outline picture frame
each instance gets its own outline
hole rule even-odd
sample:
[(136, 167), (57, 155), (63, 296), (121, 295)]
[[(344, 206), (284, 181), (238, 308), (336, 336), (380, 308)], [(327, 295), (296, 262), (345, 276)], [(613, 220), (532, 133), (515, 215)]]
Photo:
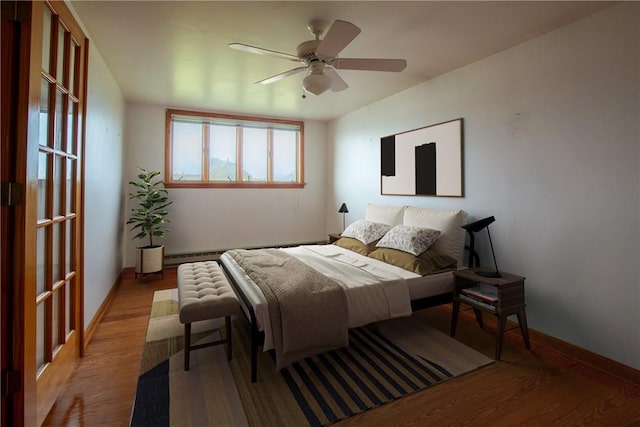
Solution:
[(463, 156), (463, 118), (456, 119), (424, 127), (387, 136), (381, 138), (381, 195), (400, 195), (446, 197), (464, 197)]

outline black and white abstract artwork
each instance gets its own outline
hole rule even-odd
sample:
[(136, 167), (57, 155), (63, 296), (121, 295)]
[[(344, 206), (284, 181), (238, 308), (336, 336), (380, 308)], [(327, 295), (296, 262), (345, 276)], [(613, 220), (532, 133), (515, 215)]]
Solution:
[(381, 195), (409, 195), (430, 196), (463, 197), (462, 118), (380, 138), (381, 139)]

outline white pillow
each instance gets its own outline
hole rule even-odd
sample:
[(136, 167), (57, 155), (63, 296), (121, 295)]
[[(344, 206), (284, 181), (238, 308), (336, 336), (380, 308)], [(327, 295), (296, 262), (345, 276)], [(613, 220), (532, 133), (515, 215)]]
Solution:
[(464, 254), (465, 230), (460, 227), (465, 224), (467, 216), (466, 212), (459, 210), (446, 210), (411, 207), (406, 207), (404, 213), (403, 225), (407, 225), (428, 228), (441, 231), (441, 235), (434, 244), (433, 249), (450, 256), (458, 260), (458, 267), (463, 266)]
[(395, 249), (413, 254), (413, 255), (418, 256), (426, 251), (439, 237), (441, 231), (418, 227), (402, 225), (394, 226), (388, 233), (386, 233), (375, 246), (379, 247), (383, 247)]
[(350, 237), (358, 240), (365, 244), (368, 244), (379, 239), (389, 231), (391, 227), (385, 224), (373, 222), (365, 220), (358, 220), (349, 225), (341, 235), (343, 237)]
[(380, 223), (387, 224), (391, 226), (399, 225), (403, 223), (403, 215), (405, 207), (403, 206), (391, 206), (368, 204), (364, 220)]

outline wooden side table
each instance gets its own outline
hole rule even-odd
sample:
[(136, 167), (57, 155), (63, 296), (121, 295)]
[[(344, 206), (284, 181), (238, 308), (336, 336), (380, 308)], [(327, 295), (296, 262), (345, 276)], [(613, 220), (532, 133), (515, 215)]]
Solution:
[[(526, 349), (530, 349), (530, 344), (525, 310), (524, 283), (525, 278), (513, 274), (501, 272), (502, 277), (496, 278), (480, 276), (475, 273), (482, 268), (462, 269), (454, 272), (453, 307), (451, 325), (451, 336), (455, 335), (461, 301), (468, 305), (481, 316), (481, 312), (486, 312), (497, 317), (497, 330), (495, 359), (500, 360), (503, 338), (507, 317), (516, 313)], [(478, 285), (483, 284), (496, 288), (496, 299), (492, 302), (485, 302), (471, 298), (461, 293), (463, 289)], [(479, 320), (481, 327), (483, 323)]]
[(328, 240), (330, 244), (336, 241), (341, 238), (341, 233), (329, 233), (329, 238)]

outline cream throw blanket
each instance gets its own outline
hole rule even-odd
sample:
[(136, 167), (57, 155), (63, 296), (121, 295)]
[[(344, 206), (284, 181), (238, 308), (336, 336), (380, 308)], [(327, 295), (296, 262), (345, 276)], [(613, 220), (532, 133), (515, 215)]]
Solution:
[(340, 285), (297, 259), (277, 249), (247, 250), (237, 249), (227, 251), (263, 292), (268, 304), (274, 345), (276, 354), (276, 365), (278, 369), (309, 356), (348, 345), (348, 327), (346, 294)]

